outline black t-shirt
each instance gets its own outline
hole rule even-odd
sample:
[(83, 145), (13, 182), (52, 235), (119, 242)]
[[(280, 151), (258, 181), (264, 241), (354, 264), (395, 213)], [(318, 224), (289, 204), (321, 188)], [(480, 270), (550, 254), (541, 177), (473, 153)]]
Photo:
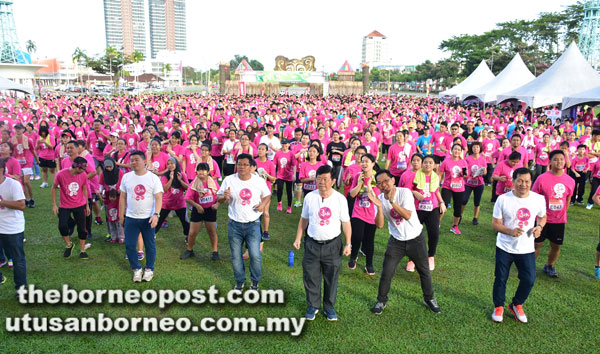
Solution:
[(470, 145), (470, 143), (477, 140), (478, 138), (478, 133), (474, 130), (470, 134), (469, 132), (465, 130), (462, 135), (466, 139), (468, 144)]
[(341, 166), (343, 154), (346, 148), (345, 144), (342, 142), (337, 142), (337, 143), (332, 141), (328, 143), (326, 150), (328, 158), (332, 163), (335, 166)]

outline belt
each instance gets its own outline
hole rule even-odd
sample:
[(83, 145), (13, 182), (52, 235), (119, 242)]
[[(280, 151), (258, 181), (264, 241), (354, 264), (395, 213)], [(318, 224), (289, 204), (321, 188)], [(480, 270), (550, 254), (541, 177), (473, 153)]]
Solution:
[(308, 239), (309, 239), (314, 242), (318, 244), (323, 245), (328, 244), (338, 239), (340, 235), (337, 236), (331, 239), (322, 241), (317, 240), (312, 237), (308, 235)]

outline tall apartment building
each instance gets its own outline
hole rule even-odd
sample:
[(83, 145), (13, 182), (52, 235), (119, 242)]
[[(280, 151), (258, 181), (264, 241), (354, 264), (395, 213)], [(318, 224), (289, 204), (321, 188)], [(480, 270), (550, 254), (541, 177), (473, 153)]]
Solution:
[(152, 58), (156, 58), (157, 53), (161, 50), (178, 51), (186, 50), (187, 46), (186, 35), (186, 23), (185, 0), (148, 0), (151, 53)]
[(130, 54), (137, 50), (147, 55), (146, 42), (146, 29), (145, 6), (144, 0), (104, 0), (105, 34), (106, 32), (106, 47), (111, 46), (120, 51), (122, 47), (125, 54)]
[(187, 49), (186, 26), (185, 0), (104, 0), (104, 6), (106, 41), (107, 46), (112, 46), (118, 49), (123, 48), (125, 54), (130, 54), (135, 50), (142, 52), (146, 58), (156, 58), (157, 53), (161, 50), (180, 51)]
[(388, 51), (387, 37), (375, 30), (363, 37), (362, 46), (362, 63), (368, 63), (371, 68), (383, 65), (388, 65), (390, 62)]

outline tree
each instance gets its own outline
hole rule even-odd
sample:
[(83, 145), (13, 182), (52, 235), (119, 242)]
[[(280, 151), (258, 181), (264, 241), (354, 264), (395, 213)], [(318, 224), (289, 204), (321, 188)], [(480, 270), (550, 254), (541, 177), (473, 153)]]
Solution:
[(76, 66), (76, 73), (77, 71), (77, 64), (81, 62), (87, 62), (88, 60), (87, 54), (86, 54), (85, 50), (80, 49), (82, 48), (77, 47), (72, 55), (72, 60), (73, 62)]
[(253, 59), (254, 60), (250, 60), (246, 55), (241, 56), (236, 54), (233, 59), (230, 60), (230, 67), (232, 72), (234, 72), (238, 65), (245, 59), (253, 70), (259, 71), (263, 71), (264, 69), (264, 65), (258, 61)]
[[(131, 57), (130, 58), (132, 63), (136, 63), (140, 62), (144, 60), (144, 55), (142, 52), (135, 50), (131, 55)], [(135, 77), (135, 81), (137, 82), (137, 74)]]
[(111, 46), (110, 46), (105, 49), (105, 57), (108, 59), (109, 63), (109, 72), (112, 77), (113, 73), (112, 66), (113, 60), (114, 60), (118, 58), (120, 53), (118, 51), (115, 47)]
[(162, 70), (165, 76), (167, 77), (172, 70), (172, 68), (171, 64), (167, 64), (169, 63), (163, 65)]
[(37, 46), (35, 42), (31, 40), (27, 40), (25, 45), (26, 47), (26, 51), (30, 54), (35, 53), (37, 50)]

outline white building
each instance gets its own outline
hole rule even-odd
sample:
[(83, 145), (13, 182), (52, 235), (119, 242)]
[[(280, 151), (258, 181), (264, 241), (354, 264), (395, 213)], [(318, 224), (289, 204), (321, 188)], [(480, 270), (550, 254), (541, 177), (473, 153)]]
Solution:
[(387, 37), (375, 30), (363, 37), (362, 46), (362, 63), (367, 63), (371, 68), (383, 65), (389, 65), (391, 60), (389, 56), (388, 45)]
[[(183, 56), (181, 52), (163, 50), (158, 52), (156, 59), (147, 59), (141, 62), (128, 64), (124, 66), (124, 70), (128, 72), (132, 76), (139, 76), (146, 73), (151, 73), (165, 80), (165, 86), (182, 86), (182, 70), (180, 70)], [(171, 67), (169, 71), (166, 70), (167, 66)]]

